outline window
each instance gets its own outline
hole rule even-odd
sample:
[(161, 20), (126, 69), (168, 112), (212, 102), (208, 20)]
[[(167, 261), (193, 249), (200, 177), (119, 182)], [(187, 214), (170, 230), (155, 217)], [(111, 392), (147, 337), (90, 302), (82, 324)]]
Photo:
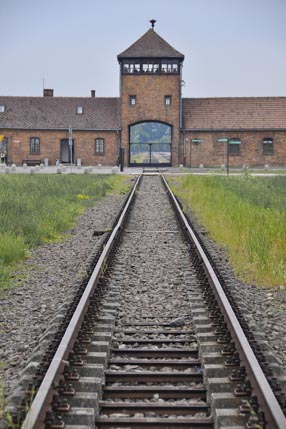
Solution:
[(171, 97), (172, 96), (169, 95), (165, 96), (165, 104), (166, 106), (170, 106), (171, 104)]
[(5, 105), (0, 105), (0, 113), (4, 113), (5, 111)]
[[(228, 144), (229, 155), (240, 155), (240, 141), (241, 140), (237, 139), (238, 142), (237, 144), (233, 143), (229, 144), (231, 143)], [(236, 140), (236, 139), (231, 139), (232, 142)]]
[(130, 106), (135, 106), (136, 104), (136, 95), (130, 95), (129, 98), (129, 102)]
[(142, 65), (142, 69), (143, 73), (158, 73), (159, 71), (159, 61), (151, 61), (147, 60), (147, 61), (144, 60)]
[(0, 151), (1, 153), (5, 153), (7, 151), (8, 139), (9, 138), (5, 137), (1, 140), (3, 141), (0, 140)]
[(126, 60), (123, 63), (123, 73), (126, 74), (140, 73), (140, 61), (138, 60), (134, 61)]
[(179, 71), (178, 62), (177, 60), (162, 60), (161, 68), (161, 72), (164, 73), (171, 73), (178, 74)]
[(30, 140), (30, 153), (32, 154), (36, 154), (40, 153), (40, 139), (36, 137), (32, 137)]
[(158, 73), (159, 71), (159, 66), (160, 68), (159, 63), (160, 62), (154, 62), (153, 65), (153, 71), (154, 73)]
[(264, 138), (263, 141), (263, 154), (266, 155), (270, 155), (274, 153), (273, 146), (273, 139), (271, 138)]
[(31, 139), (30, 137), (30, 151), (31, 155), (33, 153), (40, 153), (40, 139), (36, 137), (32, 137)]
[(79, 114), (83, 114), (83, 107), (81, 106), (77, 106), (77, 108), (76, 113)]
[(157, 74), (161, 73), (164, 74), (168, 73), (175, 74), (179, 74), (180, 70), (179, 69), (179, 64), (180, 64), (179, 60), (159, 59), (149, 59), (145, 58), (147, 59), (127, 60), (129, 59), (123, 60), (121, 68), (123, 74)]
[(98, 154), (104, 154), (105, 146), (105, 142), (103, 138), (97, 138), (95, 141), (95, 153)]

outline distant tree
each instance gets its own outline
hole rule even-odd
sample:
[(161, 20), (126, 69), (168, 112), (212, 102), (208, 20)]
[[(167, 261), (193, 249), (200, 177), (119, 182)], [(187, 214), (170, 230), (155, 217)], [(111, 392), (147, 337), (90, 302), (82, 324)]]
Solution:
[(171, 126), (157, 122), (144, 122), (131, 126), (130, 131), (130, 139), (131, 143), (142, 143), (140, 144), (149, 143), (171, 143)]

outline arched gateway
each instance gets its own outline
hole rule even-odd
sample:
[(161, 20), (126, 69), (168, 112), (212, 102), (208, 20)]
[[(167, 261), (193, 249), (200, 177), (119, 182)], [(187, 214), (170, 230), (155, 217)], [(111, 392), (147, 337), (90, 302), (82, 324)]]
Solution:
[(135, 124), (129, 127), (129, 166), (170, 166), (171, 162), (172, 127), (164, 123), (154, 121), (148, 121)]

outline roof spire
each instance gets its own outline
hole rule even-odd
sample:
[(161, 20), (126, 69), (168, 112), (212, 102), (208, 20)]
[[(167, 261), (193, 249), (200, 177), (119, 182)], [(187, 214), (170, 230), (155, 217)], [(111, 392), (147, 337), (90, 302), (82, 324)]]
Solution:
[(151, 19), (150, 21), (152, 29), (154, 30), (155, 25), (156, 21), (155, 19)]

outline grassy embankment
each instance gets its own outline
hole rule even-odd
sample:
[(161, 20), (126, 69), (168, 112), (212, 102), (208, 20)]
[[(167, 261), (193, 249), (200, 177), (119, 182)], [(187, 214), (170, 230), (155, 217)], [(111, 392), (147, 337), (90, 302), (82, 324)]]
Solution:
[(0, 192), (0, 290), (8, 286), (10, 273), (15, 268), (15, 264), (28, 255), (29, 249), (48, 242), (60, 239), (64, 233), (75, 224), (77, 218), (86, 208), (95, 204), (96, 200), (111, 192), (125, 192), (128, 188), (126, 179), (121, 176), (107, 176), (69, 175), (65, 176), (49, 175), (28, 176), (24, 175), (1, 175)]
[(286, 177), (263, 177), (257, 178), (247, 175), (239, 177), (195, 176), (189, 175), (182, 177), (170, 179), (172, 188), (183, 203), (185, 211), (190, 210), (205, 227), (215, 241), (228, 250), (230, 261), (239, 277), (246, 281), (258, 284), (271, 286), (286, 285)]

